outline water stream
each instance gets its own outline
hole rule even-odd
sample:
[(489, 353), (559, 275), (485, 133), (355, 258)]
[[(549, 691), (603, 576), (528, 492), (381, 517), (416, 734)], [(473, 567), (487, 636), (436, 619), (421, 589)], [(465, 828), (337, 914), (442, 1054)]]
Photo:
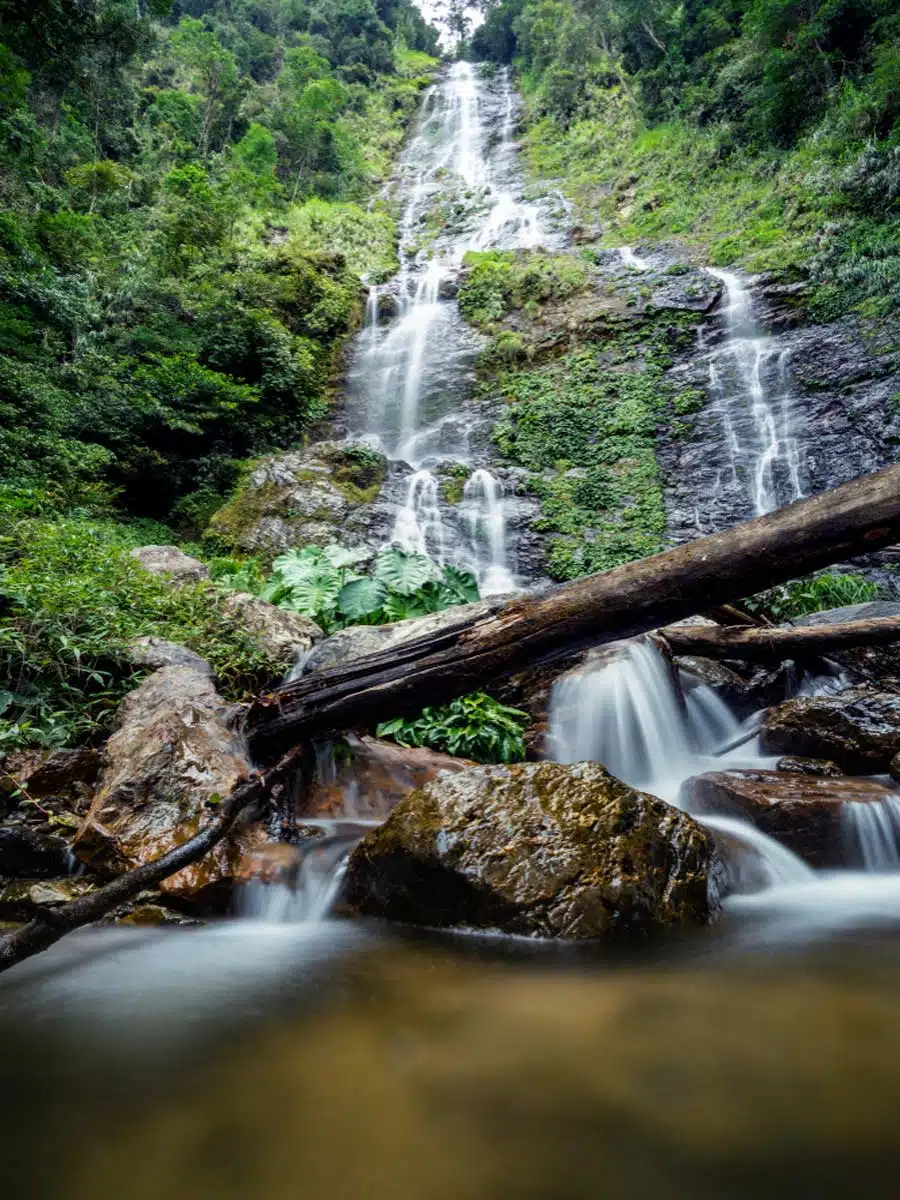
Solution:
[(749, 516), (762, 515), (804, 496), (800, 459), (800, 446), (787, 368), (787, 352), (776, 337), (762, 333), (754, 316), (751, 291), (735, 273), (711, 268), (709, 273), (722, 282), (725, 300), (720, 316), (724, 321), (724, 336), (709, 349), (709, 391), (722, 426), (734, 487), (745, 490), (749, 503)]
[[(509, 499), (490, 466), (490, 416), (469, 401), (474, 381), (475, 361), (484, 341), (462, 321), (454, 296), (467, 251), (560, 246), (565, 240), (556, 204), (546, 198), (527, 200), (515, 143), (517, 99), (506, 70), (489, 81), (479, 78), (469, 63), (457, 63), (426, 93), (420, 117), (398, 168), (397, 191), (400, 207), (400, 272), (393, 281), (370, 291), (365, 327), (357, 342), (349, 374), (346, 401), (351, 433), (415, 469), (397, 500), (393, 540), (406, 549), (427, 552), (442, 564), (450, 562), (475, 572), (483, 595), (512, 590), (519, 581), (506, 513)], [(443, 500), (439, 466), (450, 463), (473, 470), (459, 506)], [(397, 313), (386, 323), (379, 318), (379, 296), (392, 297)]]

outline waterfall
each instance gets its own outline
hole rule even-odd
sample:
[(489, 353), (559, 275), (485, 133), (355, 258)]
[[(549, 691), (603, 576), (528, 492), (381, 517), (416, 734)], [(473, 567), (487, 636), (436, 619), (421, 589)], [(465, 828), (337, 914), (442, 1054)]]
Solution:
[(900, 871), (900, 795), (887, 794), (884, 799), (861, 803), (844, 803), (841, 814), (845, 846), (850, 861), (859, 861), (867, 871)]
[(733, 482), (746, 490), (753, 515), (761, 515), (802, 497), (799, 444), (793, 418), (786, 355), (776, 339), (761, 333), (754, 318), (749, 290), (735, 273), (710, 268), (708, 272), (723, 284), (726, 299), (724, 314), (726, 326), (724, 342), (709, 352), (709, 381), (716, 411), (720, 416), (730, 459)]
[(619, 254), (623, 263), (638, 270), (647, 270), (652, 269), (650, 263), (646, 260), (636, 255), (632, 247), (628, 246), (623, 246), (619, 248)]
[(378, 314), (379, 292), (377, 285), (371, 285), (368, 289), (364, 321), (364, 332), (367, 336), (368, 345), (371, 349), (376, 345), (378, 332)]
[(487, 470), (479, 469), (472, 474), (465, 484), (463, 502), (473, 554), (473, 568), (482, 596), (501, 594), (515, 590), (516, 584), (508, 565), (508, 554), (503, 489), (499, 481)]
[(715, 757), (723, 748), (740, 742), (737, 752), (728, 755), (727, 765), (759, 765), (759, 755), (746, 745), (746, 729), (710, 688), (702, 686), (683, 694), (676, 672), (661, 651), (648, 639), (613, 646), (603, 664), (563, 678), (554, 688), (550, 713), (551, 743), (554, 760), (562, 762), (599, 761), (621, 780), (674, 803), (685, 780), (691, 776), (725, 765), (726, 759)]
[(440, 565), (444, 565), (446, 559), (445, 544), (445, 530), (440, 508), (438, 480), (429, 470), (419, 470), (411, 476), (407, 489), (405, 503), (397, 512), (391, 540), (406, 551), (427, 555)]
[[(565, 236), (556, 229), (550, 200), (526, 200), (515, 138), (517, 99), (508, 70), (488, 80), (479, 77), (470, 63), (460, 62), (447, 69), (426, 94), (420, 117), (399, 165), (397, 183), (400, 200), (400, 270), (389, 290), (399, 299), (395, 319), (379, 325), (376, 296), (369, 290), (366, 325), (355, 346), (346, 389), (348, 420), (352, 435), (383, 449), (390, 459), (410, 465), (416, 471), (403, 494), (389, 497), (396, 506), (393, 541), (475, 572), (484, 593), (509, 591), (514, 585), (504, 496), (489, 468), (491, 415), (472, 401), (476, 360), (485, 340), (464, 323), (453, 295), (466, 251), (562, 245)], [(450, 461), (475, 469), (463, 502), (457, 507), (441, 503), (439, 485), (432, 471)]]

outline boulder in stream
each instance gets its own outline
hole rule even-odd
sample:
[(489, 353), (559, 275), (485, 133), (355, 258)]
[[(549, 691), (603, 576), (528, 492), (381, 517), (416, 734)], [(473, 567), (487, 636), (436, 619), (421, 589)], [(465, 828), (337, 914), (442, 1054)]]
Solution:
[(768, 712), (761, 733), (761, 746), (764, 752), (826, 759), (831, 760), (847, 772), (870, 773), (888, 772), (893, 757), (900, 751), (900, 694), (880, 691), (871, 686), (862, 686), (831, 694), (793, 698)]
[(421, 925), (475, 927), (525, 935), (585, 939), (650, 935), (707, 923), (718, 907), (718, 858), (713, 838), (689, 816), (664, 802), (625, 785), (594, 762), (564, 766), (550, 762), (509, 766), (482, 766), (451, 775), (444, 774), (402, 800), (382, 827), (367, 836), (351, 855), (344, 898), (355, 911)]
[(812, 775), (768, 770), (737, 769), (709, 773), (695, 777), (685, 785), (685, 801), (695, 814), (726, 815), (747, 819), (759, 830), (772, 837), (815, 868), (832, 868), (848, 865), (847, 806), (881, 804), (896, 794), (876, 781), (842, 776)]
[[(119, 710), (117, 728), (105, 749), (104, 770), (85, 833), (77, 843), (78, 858), (101, 874), (118, 874), (152, 860), (192, 837), (209, 817), (209, 808), (249, 776), (249, 765), (242, 745), (225, 720), (227, 709), (207, 674), (184, 667), (166, 667), (154, 673), (124, 699)], [(243, 849), (254, 833), (246, 830), (218, 844), (208, 855), (159, 884), (162, 894), (212, 905), (225, 898)]]

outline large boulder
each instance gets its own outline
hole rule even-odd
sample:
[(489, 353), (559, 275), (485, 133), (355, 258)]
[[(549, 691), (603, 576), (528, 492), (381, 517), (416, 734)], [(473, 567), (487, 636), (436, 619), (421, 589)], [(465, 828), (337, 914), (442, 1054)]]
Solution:
[(823, 868), (847, 865), (849, 847), (845, 817), (849, 805), (881, 804), (895, 793), (875, 781), (839, 776), (796, 774), (770, 770), (736, 770), (706, 773), (689, 781), (685, 789), (685, 801), (694, 814), (723, 814), (747, 819), (757, 828), (775, 839), (814, 867)]
[(318, 644), (304, 664), (305, 673), (343, 665), (362, 657), (427, 636), (451, 630), (458, 625), (464, 625), (474, 617), (487, 616), (495, 612), (507, 602), (509, 597), (495, 596), (466, 605), (455, 606), (424, 617), (411, 618), (381, 626), (351, 626), (332, 635)]
[(243, 630), (252, 635), (255, 641), (268, 656), (277, 661), (287, 662), (306, 653), (325, 636), (323, 630), (307, 616), (280, 608), (248, 593), (235, 592), (225, 596), (221, 602), (222, 611)]
[(444, 774), (400, 802), (384, 825), (365, 838), (351, 856), (346, 882), (345, 899), (355, 911), (417, 924), (497, 929), (518, 934), (584, 939), (650, 934), (707, 923), (716, 908), (717, 859), (713, 839), (688, 815), (611, 777), (599, 764), (534, 763), (507, 767), (481, 766), (453, 775)]
[(148, 545), (131, 550), (131, 556), (137, 560), (145, 570), (153, 574), (169, 578), (173, 583), (180, 584), (197, 583), (211, 578), (209, 568), (201, 561), (186, 554), (177, 547), (170, 545)]
[[(225, 720), (226, 709), (207, 674), (184, 667), (166, 667), (153, 674), (122, 700), (116, 730), (105, 748), (104, 770), (83, 837), (76, 843), (80, 860), (103, 874), (119, 874), (156, 858), (191, 838), (212, 815), (211, 806), (249, 776), (249, 765), (241, 744)], [(224, 900), (250, 833), (243, 831), (220, 843), (199, 862), (184, 868), (159, 885), (163, 894), (213, 905)]]
[(212, 518), (209, 530), (234, 550), (272, 557), (295, 546), (335, 543), (376, 548), (389, 538), (394, 516), (394, 506), (379, 504), (379, 495), (387, 473), (387, 458), (368, 447), (350, 442), (322, 442), (305, 450), (291, 451), (260, 461), (228, 502)]
[(900, 749), (900, 694), (879, 691), (871, 686), (861, 686), (833, 694), (794, 698), (769, 711), (761, 731), (761, 743), (763, 752), (829, 759), (848, 772), (871, 773), (887, 772), (894, 756)]
[(389, 741), (350, 734), (340, 746), (340, 750), (321, 766), (316, 778), (304, 797), (297, 813), (299, 819), (318, 817), (354, 819), (384, 819), (406, 795), (430, 782), (443, 771), (455, 773), (475, 766), (471, 760), (455, 757), (423, 747), (408, 748)]

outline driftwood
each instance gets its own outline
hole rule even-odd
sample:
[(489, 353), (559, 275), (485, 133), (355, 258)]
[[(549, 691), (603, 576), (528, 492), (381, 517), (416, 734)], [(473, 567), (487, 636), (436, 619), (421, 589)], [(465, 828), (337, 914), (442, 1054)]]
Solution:
[(239, 815), (251, 805), (269, 796), (296, 767), (301, 753), (297, 750), (287, 755), (270, 771), (255, 776), (239, 787), (216, 807), (213, 818), (194, 836), (159, 858), (122, 875), (110, 883), (87, 895), (53, 909), (46, 909), (30, 921), (0, 938), (0, 972), (48, 948), (67, 934), (82, 926), (95, 922), (136, 897), (141, 892), (200, 859), (229, 833)]
[(889, 545), (900, 538), (900, 466), (894, 466), (723, 532), (601, 574), (512, 601), (491, 616), (464, 617), (440, 632), (292, 682), (256, 701), (247, 717), (253, 755), (269, 760), (304, 737), (375, 722), (440, 703), (507, 677), (526, 665), (554, 659), (569, 650), (633, 636), (732, 601), (812, 571)]
[(737, 627), (685, 626), (660, 629), (659, 633), (675, 655), (694, 655), (717, 658), (725, 657), (753, 661), (767, 661), (798, 657), (809, 658), (852, 647), (884, 645), (900, 640), (900, 617), (888, 617), (819, 626), (756, 628)]

